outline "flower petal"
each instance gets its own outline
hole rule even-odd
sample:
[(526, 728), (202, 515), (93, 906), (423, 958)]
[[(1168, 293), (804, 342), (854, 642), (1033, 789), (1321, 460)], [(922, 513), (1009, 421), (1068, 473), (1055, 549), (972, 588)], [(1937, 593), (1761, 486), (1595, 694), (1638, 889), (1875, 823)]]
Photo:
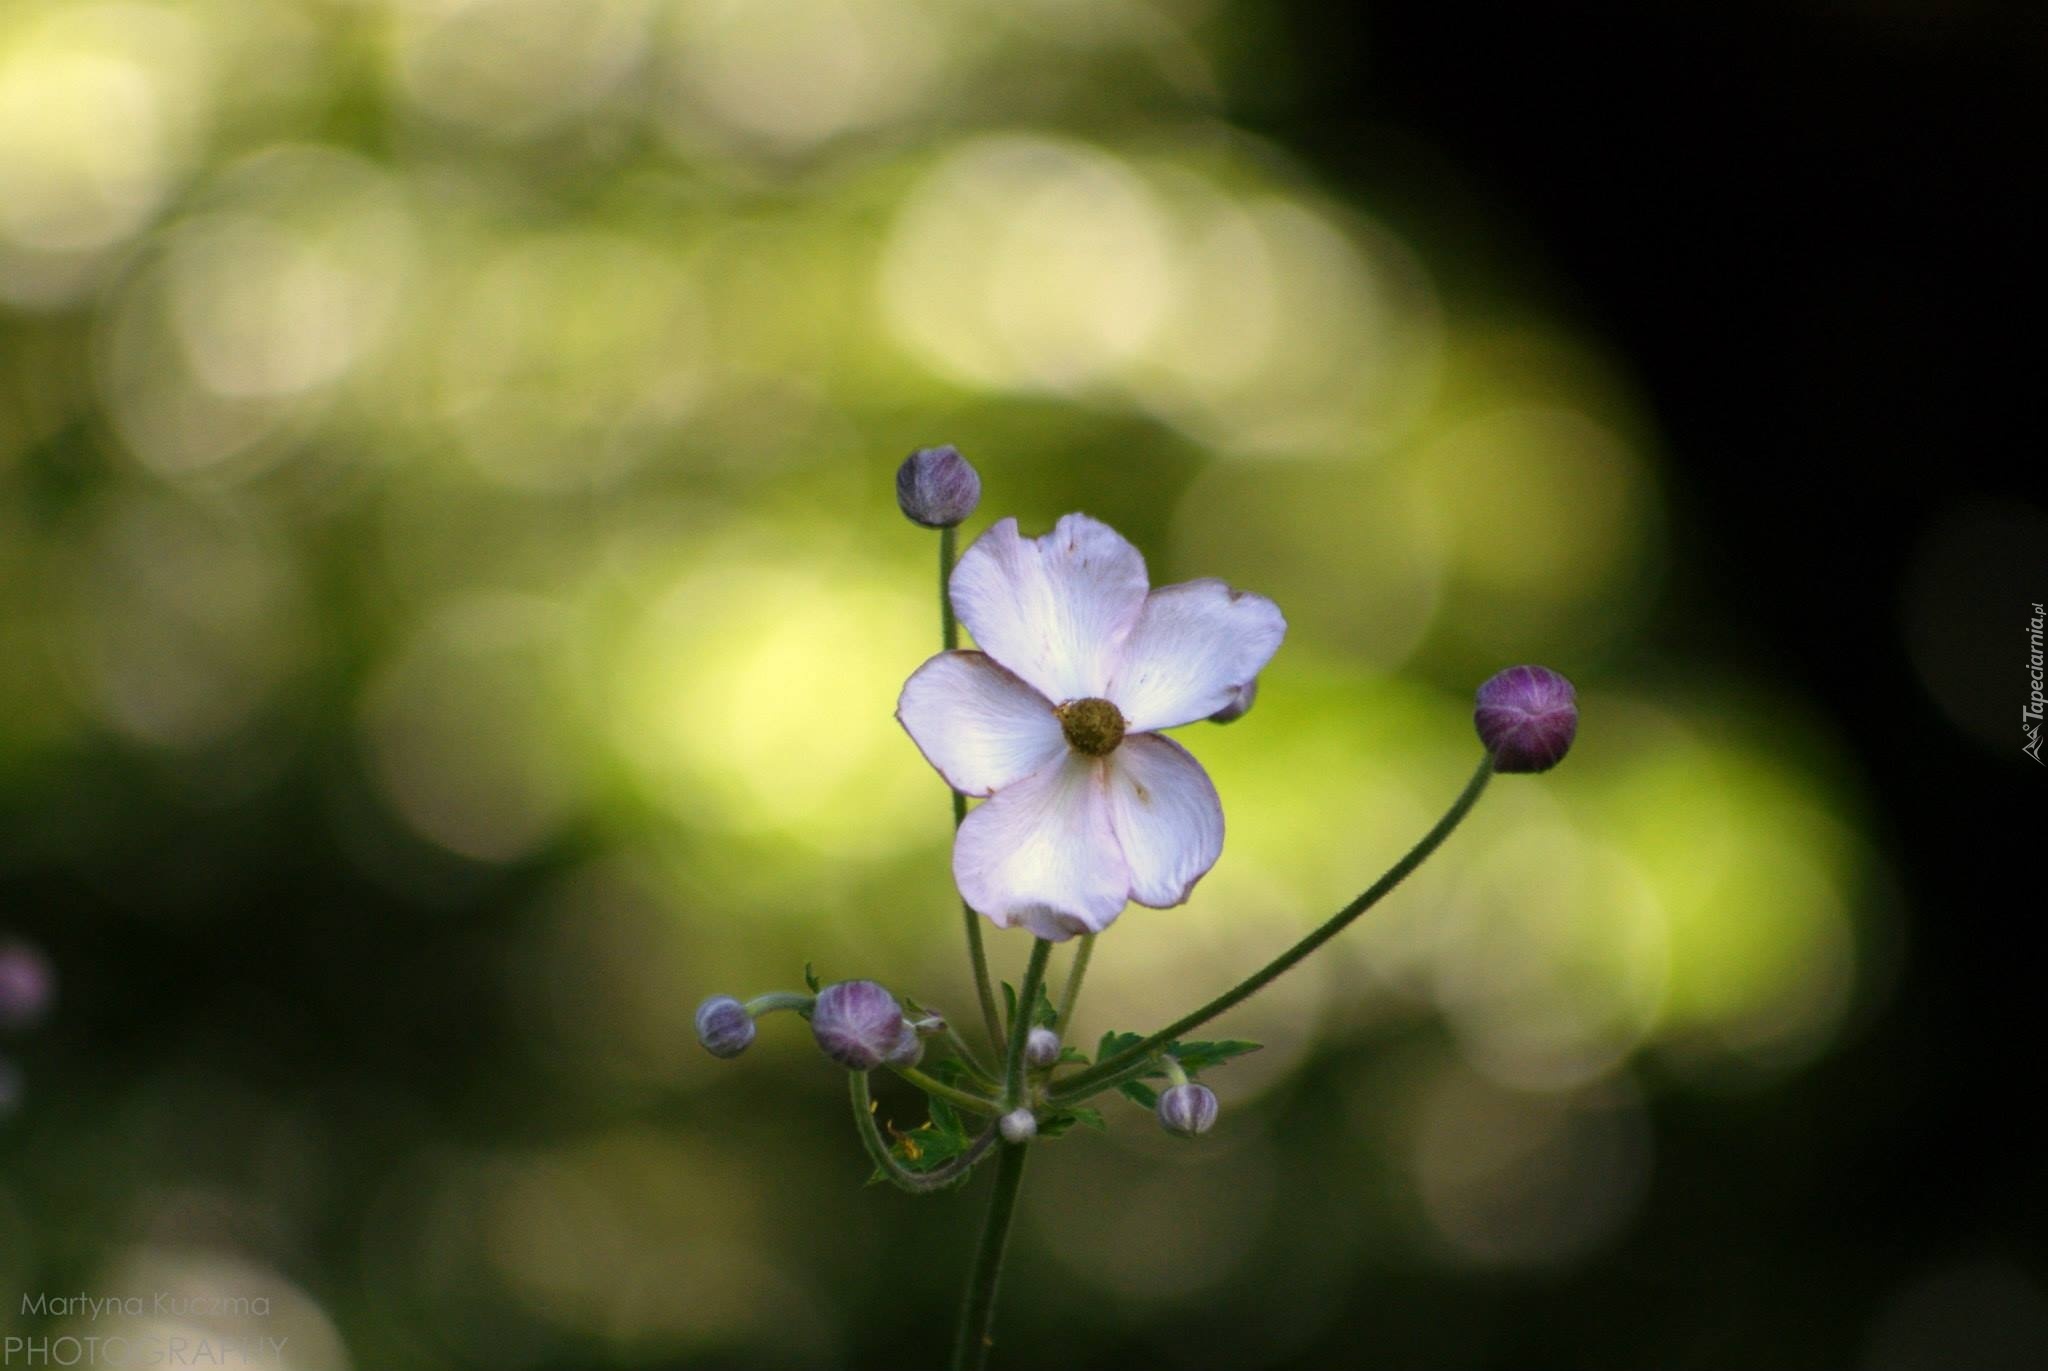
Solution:
[(1277, 606), (1264, 596), (1235, 589), (1216, 579), (1201, 579), (1160, 588), (1150, 593), (1114, 670), (1108, 693), (1134, 732), (1172, 727), (1209, 717), (1235, 699), (1269, 662), (1285, 635), (1286, 622)]
[(1223, 812), (1213, 785), (1200, 763), (1175, 741), (1158, 735), (1144, 734), (1129, 737), (1109, 758), (1109, 816), (1129, 871), (1131, 898), (1150, 907), (1169, 907), (1186, 901), (1194, 885), (1220, 857), (1224, 834)]
[(979, 647), (1056, 703), (1103, 694), (1121, 646), (1144, 606), (1148, 583), (1144, 561), (1134, 546), (1106, 525), (1084, 515), (1071, 514), (1060, 519), (1052, 532), (1038, 539), (1022, 539), (1015, 519), (1004, 519), (985, 532), (961, 558), (949, 581), (953, 605)]
[(900, 696), (896, 717), (927, 759), (955, 791), (982, 797), (1036, 772), (1067, 750), (1062, 730), (1051, 703), (1030, 686), (980, 652), (956, 651), (934, 655), (909, 678)]
[(968, 905), (1002, 928), (1021, 923), (1041, 938), (1057, 941), (1106, 928), (1125, 907), (1130, 879), (1110, 819), (1101, 761), (1070, 752), (1034, 774), (1007, 787), (969, 814), (957, 834), (953, 858), (955, 881)]

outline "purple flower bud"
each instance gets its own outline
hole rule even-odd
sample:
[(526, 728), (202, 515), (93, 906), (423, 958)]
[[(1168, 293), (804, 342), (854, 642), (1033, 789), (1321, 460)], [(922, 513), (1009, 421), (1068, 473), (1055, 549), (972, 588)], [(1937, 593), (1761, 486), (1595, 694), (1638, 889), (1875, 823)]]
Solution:
[(999, 1132), (1005, 1141), (1012, 1144), (1021, 1144), (1035, 1137), (1038, 1127), (1035, 1116), (1029, 1108), (1020, 1108), (1002, 1116), (998, 1123)]
[(1574, 687), (1566, 677), (1545, 667), (1526, 665), (1509, 668), (1487, 680), (1477, 691), (1475, 722), (1479, 736), (1494, 759), (1494, 768), (1501, 773), (1545, 772), (1563, 759), (1574, 740), (1578, 719)]
[(1179, 1136), (1192, 1138), (1207, 1132), (1215, 1123), (1219, 1109), (1217, 1097), (1208, 1087), (1195, 1083), (1185, 1083), (1169, 1087), (1159, 1096), (1156, 1111), (1161, 1126), (1168, 1132)]
[(731, 996), (717, 995), (704, 1000), (695, 1013), (695, 1028), (701, 1044), (711, 1054), (720, 1058), (735, 1058), (752, 1043), (757, 1032), (754, 1022), (741, 1002)]
[(1029, 1030), (1024, 1047), (1024, 1056), (1027, 1063), (1034, 1068), (1051, 1067), (1059, 1058), (1062, 1048), (1060, 1037), (1050, 1028), (1038, 1026)]
[(22, 942), (0, 943), (0, 1029), (16, 1030), (34, 1027), (47, 1015), (55, 999), (55, 975), (46, 957), (34, 947)]
[(1231, 700), (1208, 717), (1210, 722), (1225, 724), (1233, 722), (1242, 717), (1253, 707), (1258, 691), (1257, 677), (1235, 688)]
[(900, 1006), (887, 990), (873, 981), (857, 980), (828, 985), (818, 994), (811, 1019), (814, 1036), (826, 1055), (850, 1070), (870, 1071), (903, 1049), (904, 1037), (916, 1038), (906, 1027)]
[(896, 477), (898, 505), (909, 520), (928, 528), (954, 527), (969, 517), (978, 506), (981, 490), (979, 476), (971, 465), (950, 445), (915, 450), (900, 466)]

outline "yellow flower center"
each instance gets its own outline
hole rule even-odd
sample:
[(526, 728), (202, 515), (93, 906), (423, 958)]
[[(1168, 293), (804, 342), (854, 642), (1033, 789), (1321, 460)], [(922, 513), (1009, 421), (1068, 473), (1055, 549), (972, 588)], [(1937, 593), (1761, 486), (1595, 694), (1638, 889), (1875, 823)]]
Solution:
[(1117, 707), (1108, 699), (1089, 697), (1066, 702), (1055, 709), (1068, 743), (1077, 751), (1090, 756), (1103, 756), (1113, 751), (1123, 739), (1126, 729), (1126, 721)]

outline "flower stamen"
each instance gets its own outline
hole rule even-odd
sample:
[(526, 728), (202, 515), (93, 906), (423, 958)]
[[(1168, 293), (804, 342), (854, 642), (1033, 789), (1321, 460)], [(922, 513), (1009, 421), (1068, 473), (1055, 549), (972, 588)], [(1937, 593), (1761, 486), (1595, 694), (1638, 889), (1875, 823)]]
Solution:
[(1119, 708), (1109, 700), (1098, 697), (1087, 697), (1062, 703), (1055, 710), (1067, 740), (1075, 750), (1089, 756), (1104, 756), (1115, 750), (1125, 736), (1126, 722)]

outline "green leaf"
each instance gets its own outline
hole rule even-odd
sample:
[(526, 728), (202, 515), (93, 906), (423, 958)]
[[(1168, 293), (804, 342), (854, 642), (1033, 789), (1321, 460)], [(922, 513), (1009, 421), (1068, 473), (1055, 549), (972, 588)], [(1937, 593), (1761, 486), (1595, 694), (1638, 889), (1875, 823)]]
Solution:
[(1078, 1125), (1088, 1127), (1098, 1131), (1106, 1131), (1106, 1125), (1099, 1111), (1086, 1107), (1075, 1107), (1049, 1113), (1038, 1120), (1038, 1137), (1043, 1138), (1058, 1138)]
[[(1260, 1049), (1261, 1045), (1247, 1040), (1228, 1039), (1211, 1041), (1171, 1042), (1162, 1049), (1163, 1054), (1171, 1055), (1190, 1077), (1231, 1059)], [(1168, 1072), (1156, 1060), (1135, 1078), (1121, 1083), (1117, 1088), (1125, 1097), (1147, 1109), (1156, 1107), (1158, 1092), (1143, 1082), (1167, 1079)], [(1105, 1061), (1143, 1041), (1142, 1035), (1126, 1032), (1109, 1032), (1104, 1035), (1098, 1048), (1097, 1061)]]
[(1115, 1054), (1135, 1045), (1143, 1040), (1142, 1035), (1136, 1033), (1111, 1031), (1104, 1034), (1100, 1042), (1096, 1056), (1096, 1061), (1105, 1061)]
[(1158, 1093), (1140, 1081), (1132, 1080), (1123, 1083), (1117, 1087), (1118, 1092), (1142, 1107), (1152, 1109), (1157, 1106)]
[[(930, 1104), (930, 1120), (906, 1133), (885, 1122), (884, 1130), (890, 1137), (889, 1152), (907, 1170), (918, 1173), (928, 1172), (958, 1157), (971, 1145), (972, 1137), (961, 1124), (957, 1114), (942, 1101), (932, 1100)], [(869, 1179), (870, 1184), (887, 1181), (888, 1177), (878, 1166)]]
[(1061, 1052), (1054, 1065), (1079, 1064), (1084, 1065), (1089, 1064), (1090, 1058), (1085, 1054), (1070, 1046), (1063, 1046)]
[(811, 962), (807, 961), (804, 967), (804, 979), (810, 991), (815, 995), (821, 988), (821, 982)]
[(1261, 1044), (1245, 1040), (1231, 1039), (1170, 1044), (1167, 1049), (1191, 1076), (1203, 1070), (1228, 1060), (1261, 1049)]

